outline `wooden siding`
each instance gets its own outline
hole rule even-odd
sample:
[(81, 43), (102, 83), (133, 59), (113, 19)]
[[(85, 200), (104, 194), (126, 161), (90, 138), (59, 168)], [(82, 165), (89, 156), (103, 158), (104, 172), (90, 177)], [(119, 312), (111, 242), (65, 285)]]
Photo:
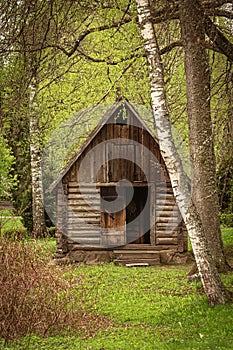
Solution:
[[(57, 203), (58, 225), (68, 237), (82, 245), (90, 245), (94, 247), (103, 246), (126, 245), (126, 231), (122, 228), (126, 221), (126, 212), (124, 211), (114, 214), (114, 220), (101, 210), (101, 186), (115, 186), (119, 180), (126, 179), (136, 186), (150, 186), (150, 245), (155, 246), (168, 246), (183, 252), (187, 247), (187, 234), (175, 201), (169, 177), (156, 140), (146, 128), (140, 123), (131, 110), (127, 110), (127, 123), (119, 125), (115, 123), (116, 114), (109, 119), (107, 124), (102, 126), (92, 139), (88, 141), (87, 146), (62, 178), (63, 188), (65, 196), (62, 195), (61, 187), (58, 191)], [(80, 169), (84, 158), (88, 165), (83, 173)], [(158, 161), (157, 165), (153, 161), (153, 157), (148, 157), (148, 150)], [(98, 145), (103, 144), (103, 148), (99, 152)], [(96, 172), (95, 165), (102, 164)], [(162, 168), (162, 173), (160, 170), (159, 163)], [(128, 157), (132, 160), (124, 159)]]
[[(83, 186), (81, 192), (78, 182), (70, 181), (68, 187), (68, 193), (67, 197), (68, 201), (67, 220), (67, 233), (68, 237), (81, 244), (91, 244), (95, 246), (100, 246), (100, 237), (101, 233), (100, 228), (100, 195), (96, 187), (91, 184), (87, 184)], [(84, 198), (88, 199), (87, 203)]]
[(156, 204), (155, 208), (156, 216), (156, 244), (162, 244), (162, 245), (166, 244), (170, 245), (173, 244), (178, 245), (178, 234), (180, 230), (180, 225), (182, 221), (173, 193), (170, 183), (166, 183), (166, 186), (163, 184), (156, 186)]

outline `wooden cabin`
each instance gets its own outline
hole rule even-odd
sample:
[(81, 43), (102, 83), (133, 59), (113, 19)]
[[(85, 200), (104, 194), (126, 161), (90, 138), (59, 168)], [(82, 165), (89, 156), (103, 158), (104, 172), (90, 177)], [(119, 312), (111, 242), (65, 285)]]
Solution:
[(68, 261), (92, 263), (97, 263), (105, 261), (113, 261), (117, 264), (128, 264), (151, 265), (169, 262), (176, 256), (180, 256), (187, 251), (187, 231), (176, 204), (168, 173), (160, 152), (157, 139), (142, 120), (132, 105), (127, 102), (120, 102), (114, 104), (103, 117), (101, 121), (88, 137), (82, 146), (71, 160), (63, 169), (49, 189), (57, 192), (57, 244), (58, 250), (54, 257)]

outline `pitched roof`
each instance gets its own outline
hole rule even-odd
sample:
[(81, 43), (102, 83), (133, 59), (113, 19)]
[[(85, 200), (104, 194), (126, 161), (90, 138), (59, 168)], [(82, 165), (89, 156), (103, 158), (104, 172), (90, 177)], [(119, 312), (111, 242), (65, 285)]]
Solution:
[(138, 113), (132, 105), (128, 102), (124, 102), (120, 101), (122, 102), (117, 102), (112, 105), (110, 109), (106, 112), (104, 116), (97, 125), (92, 132), (91, 132), (82, 145), (79, 149), (66, 165), (63, 167), (58, 176), (51, 184), (47, 190), (46, 191), (47, 193), (51, 193), (56, 187), (60, 182), (64, 176), (65, 176), (72, 166), (78, 159), (91, 142), (100, 131), (107, 123), (114, 114), (118, 111), (119, 107), (122, 107), (122, 105), (132, 113), (142, 126), (151, 136), (158, 144), (158, 140), (156, 137), (151, 131), (146, 124), (141, 118)]

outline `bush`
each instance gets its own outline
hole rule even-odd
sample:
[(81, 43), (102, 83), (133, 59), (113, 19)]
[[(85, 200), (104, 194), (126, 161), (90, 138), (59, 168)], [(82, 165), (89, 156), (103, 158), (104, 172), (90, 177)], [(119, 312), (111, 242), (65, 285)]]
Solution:
[(221, 224), (225, 227), (233, 227), (233, 213), (225, 213), (221, 214)]
[(44, 337), (57, 334), (61, 332), (77, 332), (81, 334), (92, 334), (99, 328), (106, 325), (109, 322), (102, 317), (94, 315), (86, 301), (86, 297), (82, 287), (83, 279), (74, 276), (70, 273), (64, 278), (64, 268), (49, 265), (49, 260), (48, 253), (42, 245), (33, 241), (29, 242), (14, 242), (1, 238), (0, 245), (0, 317), (1, 321), (0, 326), (0, 338), (7, 340), (20, 338), (30, 334), (36, 334)]

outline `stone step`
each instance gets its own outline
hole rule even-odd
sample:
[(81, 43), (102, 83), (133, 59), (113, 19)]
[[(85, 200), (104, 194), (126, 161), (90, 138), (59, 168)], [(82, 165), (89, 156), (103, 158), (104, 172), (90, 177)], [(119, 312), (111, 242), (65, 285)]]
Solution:
[(151, 258), (145, 259), (147, 258), (129, 259), (123, 259), (125, 258), (119, 259), (115, 259), (114, 262), (115, 265), (125, 265), (123, 266), (131, 265), (135, 265), (148, 266), (159, 265), (160, 263), (160, 258), (159, 256), (153, 259)]

